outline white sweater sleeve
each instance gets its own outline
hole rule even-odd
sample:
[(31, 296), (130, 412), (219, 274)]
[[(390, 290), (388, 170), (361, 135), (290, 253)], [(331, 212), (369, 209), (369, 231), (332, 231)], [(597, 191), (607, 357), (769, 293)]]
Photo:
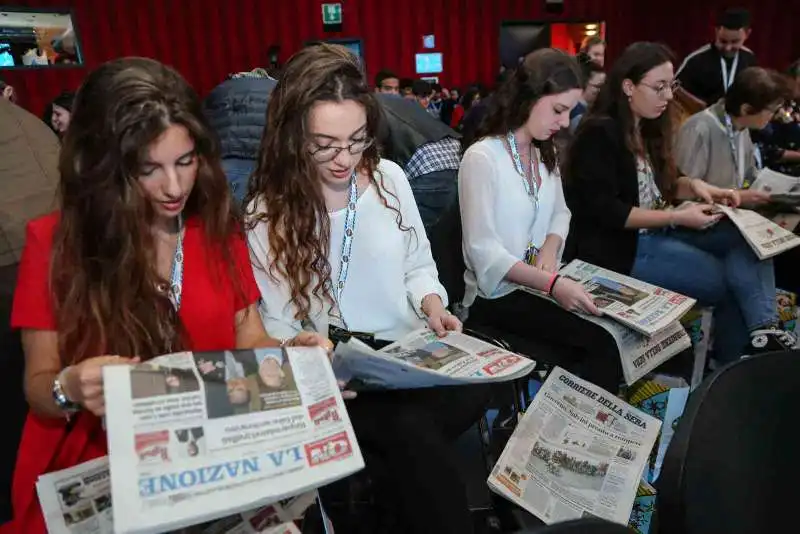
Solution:
[(301, 321), (294, 319), (294, 307), (291, 302), (290, 291), (287, 283), (282, 280), (275, 280), (268, 272), (270, 264), (269, 257), (269, 247), (266, 224), (260, 222), (256, 227), (248, 231), (247, 235), (254, 275), (262, 297), (259, 310), (264, 325), (269, 335), (275, 338), (290, 338), (296, 336), (302, 329)]
[(382, 161), (381, 165), (384, 172), (390, 175), (387, 185), (392, 184), (399, 203), (403, 225), (412, 229), (404, 233), (406, 246), (405, 267), (405, 284), (408, 298), (413, 309), (420, 318), (424, 318), (421, 312), (422, 302), (425, 297), (430, 294), (438, 294), (446, 307), (449, 303), (445, 288), (441, 284), (438, 277), (438, 271), (433, 259), (430, 245), (422, 219), (405, 172), (394, 163)]
[(563, 185), (560, 173), (554, 172), (550, 179), (556, 180), (554, 186), (555, 191), (554, 208), (549, 227), (548, 234), (555, 234), (562, 238), (562, 247), (566, 241), (570, 226), (571, 216), (571, 212), (567, 206), (563, 191)]
[(462, 225), (464, 254), (468, 264), (474, 272), (481, 291), (486, 294), (492, 294), (514, 264), (521, 260), (505, 248), (495, 229), (494, 214), (496, 196), (497, 172), (492, 159), (485, 154), (472, 149), (466, 153), (462, 161), (459, 172), (459, 195)]

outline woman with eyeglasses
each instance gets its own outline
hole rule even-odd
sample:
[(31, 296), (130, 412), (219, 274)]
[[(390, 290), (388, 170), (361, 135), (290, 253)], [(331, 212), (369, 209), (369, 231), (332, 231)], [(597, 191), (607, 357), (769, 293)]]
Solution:
[[(771, 261), (760, 261), (733, 224), (714, 211), (713, 203), (740, 204), (738, 192), (717, 187), (696, 178), (679, 175), (674, 162), (673, 131), (668, 107), (676, 87), (672, 54), (663, 45), (643, 42), (631, 45), (615, 63), (593, 109), (580, 126), (568, 155), (565, 170), (565, 195), (573, 216), (573, 226), (567, 246), (568, 255), (696, 298), (701, 305), (715, 307), (715, 350), (718, 361), (731, 361), (742, 355), (786, 348), (795, 341), (777, 328), (774, 271)], [(666, 209), (672, 202), (697, 198), (700, 202), (681, 209)]]
[[(381, 116), (380, 106), (367, 84), (357, 58), (343, 47), (323, 44), (305, 48), (288, 61), (269, 104), (267, 122), (247, 200), (248, 234), (255, 274), (263, 299), (262, 315), (269, 330), (277, 335), (292, 336), (306, 328), (342, 341), (354, 335), (378, 347), (425, 326), (439, 334), (461, 329), (461, 323), (445, 309), (447, 296), (439, 281), (426, 234), (408, 180), (400, 167), (380, 158), (374, 141)], [(405, 391), (363, 392), (348, 402), (348, 410), (376, 489), (376, 500), (384, 523), (374, 532), (465, 533), (473, 532), (464, 486), (449, 444), (480, 417), (484, 406), (482, 389), (461, 387)], [(341, 516), (333, 521), (345, 532), (357, 531), (342, 525), (351, 518)], [(424, 503), (426, 513), (419, 513), (420, 503)]]

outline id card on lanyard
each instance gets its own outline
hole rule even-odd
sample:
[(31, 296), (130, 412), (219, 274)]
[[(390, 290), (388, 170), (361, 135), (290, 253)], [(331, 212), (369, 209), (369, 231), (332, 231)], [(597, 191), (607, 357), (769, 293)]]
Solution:
[(745, 172), (746, 168), (745, 163), (744, 146), (744, 136), (740, 135), (737, 141), (731, 117), (727, 112), (723, 111), (723, 122), (728, 140), (733, 159), (734, 167), (737, 175), (736, 178), (737, 188), (745, 188), (749, 187), (749, 183), (745, 179)]
[[(541, 180), (538, 168), (538, 161), (534, 161), (533, 154), (533, 150), (531, 149), (530, 163), (532, 174), (530, 180), (522, 163), (522, 162), (513, 132), (509, 132), (506, 137), (509, 147), (516, 172), (520, 175), (526, 192), (529, 199), (532, 203), (534, 208), (534, 217), (531, 227), (531, 233), (535, 225), (539, 210), (539, 195), (541, 187)], [(527, 247), (523, 254), (523, 261), (529, 265), (535, 265), (540, 250), (533, 242), (531, 238)]]

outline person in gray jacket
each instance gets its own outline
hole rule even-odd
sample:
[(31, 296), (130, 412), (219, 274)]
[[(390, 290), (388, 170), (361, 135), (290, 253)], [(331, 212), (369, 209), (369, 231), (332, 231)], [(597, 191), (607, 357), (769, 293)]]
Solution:
[(212, 127), (219, 136), (223, 169), (228, 179), (234, 199), (240, 204), (246, 192), (248, 180), (256, 165), (258, 150), (263, 131), (266, 125), (266, 115), (269, 96), (278, 81), (270, 77), (264, 69), (256, 69), (249, 72), (234, 74), (211, 91), (204, 101), (204, 111)]

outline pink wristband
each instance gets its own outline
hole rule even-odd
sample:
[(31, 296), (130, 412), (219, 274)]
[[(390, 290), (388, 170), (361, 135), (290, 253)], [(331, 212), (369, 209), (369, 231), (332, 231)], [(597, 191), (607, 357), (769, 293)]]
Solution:
[(559, 273), (555, 272), (553, 273), (552, 273), (550, 278), (547, 284), (545, 289), (545, 293), (549, 295), (551, 293), (552, 287)]

